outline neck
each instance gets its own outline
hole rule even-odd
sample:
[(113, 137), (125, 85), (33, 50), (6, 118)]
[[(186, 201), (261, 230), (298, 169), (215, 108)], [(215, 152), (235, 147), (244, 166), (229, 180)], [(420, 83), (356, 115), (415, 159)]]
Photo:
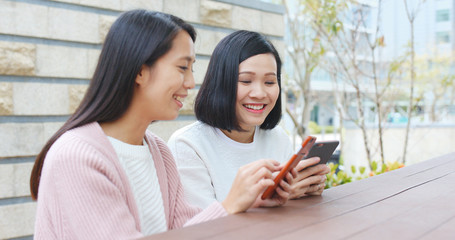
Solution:
[(100, 125), (106, 135), (114, 138), (126, 143), (134, 145), (142, 145), (146, 130), (150, 122), (138, 121), (126, 114), (119, 119), (111, 122), (101, 123)]
[(226, 136), (235, 141), (241, 143), (249, 143), (253, 142), (254, 139), (255, 127), (252, 128), (245, 131), (237, 131), (233, 130), (229, 132), (230, 131), (225, 130), (221, 130)]

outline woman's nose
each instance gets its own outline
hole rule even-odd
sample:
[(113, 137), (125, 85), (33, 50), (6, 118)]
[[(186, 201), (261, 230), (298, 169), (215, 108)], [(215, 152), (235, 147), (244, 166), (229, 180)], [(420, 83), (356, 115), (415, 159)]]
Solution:
[(194, 76), (191, 70), (185, 77), (184, 79), (184, 83), (183, 84), (186, 89), (191, 89), (195, 87), (195, 83)]
[(265, 90), (263, 86), (260, 84), (253, 84), (250, 93), (250, 97), (261, 98), (265, 97), (267, 95)]

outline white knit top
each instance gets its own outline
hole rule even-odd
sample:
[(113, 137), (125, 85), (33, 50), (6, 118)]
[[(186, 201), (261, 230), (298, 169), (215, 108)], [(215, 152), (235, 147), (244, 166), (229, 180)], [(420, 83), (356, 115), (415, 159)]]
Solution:
[(240, 167), (260, 159), (273, 159), (282, 163), (287, 161), (293, 153), (293, 148), (289, 138), (282, 128), (278, 126), (273, 129), (267, 130), (256, 128), (253, 142), (249, 143), (240, 143), (233, 140), (228, 137), (220, 130), (198, 121), (176, 131), (169, 139), (168, 144), (175, 158), (185, 192), (185, 196), (189, 203), (204, 208), (216, 201), (223, 201), (229, 193), (231, 186)]
[(167, 231), (166, 220), (164, 211), (162, 195), (161, 193), (153, 158), (146, 142), (144, 141), (143, 145), (134, 145), (128, 144), (111, 137), (108, 137), (119, 159), (121, 165), (125, 171), (130, 183), (138, 209), (141, 227), (141, 232), (145, 235), (149, 235), (161, 232)]

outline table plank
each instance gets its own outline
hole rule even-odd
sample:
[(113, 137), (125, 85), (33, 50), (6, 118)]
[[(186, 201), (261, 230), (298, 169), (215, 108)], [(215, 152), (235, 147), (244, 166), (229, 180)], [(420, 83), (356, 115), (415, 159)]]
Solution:
[[(276, 239), (294, 239), (300, 236), (321, 238), (322, 232), (322, 239), (340, 239), (344, 238), (355, 239), (376, 239), (372, 236), (388, 239), (387, 236), (402, 239), (410, 239), (418, 237), (435, 228), (455, 215), (455, 208), (445, 211), (447, 201), (455, 200), (455, 191), (453, 184), (455, 181), (455, 174), (450, 174), (443, 178), (438, 178), (423, 185), (417, 188), (412, 188), (405, 192), (364, 207), (358, 208), (339, 216), (305, 227)], [(429, 217), (421, 218), (422, 212), (429, 212)]]
[[(322, 196), (307, 197), (302, 199), (289, 201), (285, 206), (277, 208), (266, 208), (252, 209), (245, 213), (233, 215), (196, 225), (155, 235), (149, 236), (143, 239), (208, 239), (212, 238), (223, 239), (288, 239), (301, 238), (336, 239), (349, 238), (361, 239), (384, 236), (384, 230), (394, 238), (400, 235), (403, 239), (412, 238), (427, 238), (435, 236), (452, 236), (455, 231), (453, 225), (446, 225), (454, 222), (454, 211), (442, 211), (440, 206), (445, 205), (449, 202), (454, 202), (455, 177), (455, 153), (453, 153), (386, 173), (326, 190)], [(428, 220), (432, 223), (426, 226), (423, 220)], [(431, 218), (426, 216), (431, 213)]]

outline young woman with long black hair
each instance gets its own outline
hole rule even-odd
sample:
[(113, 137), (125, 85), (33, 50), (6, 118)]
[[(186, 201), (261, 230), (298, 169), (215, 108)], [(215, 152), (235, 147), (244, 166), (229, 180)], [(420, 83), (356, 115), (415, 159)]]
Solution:
[(34, 239), (129, 239), (173, 229), (227, 215), (244, 211), (251, 207), (262, 206), (276, 206), (284, 203), (289, 195), (286, 182), (282, 182), (278, 197), (272, 200), (260, 201), (260, 194), (266, 187), (273, 184), (272, 174), (280, 169), (279, 164), (272, 160), (261, 160), (241, 168), (225, 201), (215, 202), (203, 210), (187, 204), (173, 157), (166, 145), (160, 138), (147, 130), (150, 123), (157, 120), (168, 120), (176, 118), (189, 89), (195, 87), (191, 69), (195, 59), (194, 44), (196, 33), (192, 26), (172, 15), (142, 10), (132, 10), (124, 13), (115, 21), (106, 37), (92, 81), (78, 109), (50, 139), (37, 157), (30, 180), (32, 197), (37, 200), (37, 209)]

